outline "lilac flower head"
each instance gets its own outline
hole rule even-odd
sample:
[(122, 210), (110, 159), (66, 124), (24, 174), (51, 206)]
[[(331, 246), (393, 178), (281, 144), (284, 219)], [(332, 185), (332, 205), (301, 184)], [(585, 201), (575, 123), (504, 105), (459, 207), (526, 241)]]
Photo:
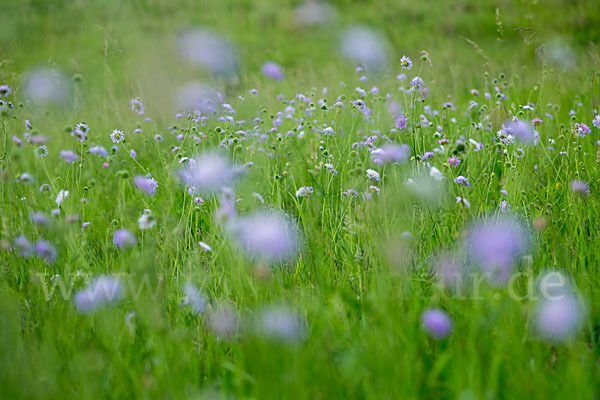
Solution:
[(579, 123), (575, 123), (574, 126), (575, 134), (580, 137), (584, 138), (587, 134), (591, 133), (591, 129), (584, 123), (583, 122)]
[(313, 187), (309, 187), (303, 186), (305, 187), (300, 187), (296, 192), (296, 197), (304, 197), (308, 198), (314, 191), (314, 189)]
[(508, 281), (513, 271), (514, 264), (518, 262), (529, 246), (529, 238), (526, 230), (514, 218), (504, 217), (499, 219), (491, 218), (485, 219), (477, 223), (470, 229), (466, 244), (468, 255), (482, 271), (490, 282), (497, 285), (503, 285)]
[(270, 61), (263, 64), (262, 69), (263, 74), (269, 78), (274, 80), (279, 81), (284, 79), (284, 72), (282, 67), (278, 64)]
[(138, 175), (133, 178), (135, 186), (141, 191), (152, 197), (155, 193), (158, 186), (158, 182), (150, 176), (146, 176)]
[(178, 45), (181, 56), (191, 63), (199, 65), (217, 76), (230, 76), (235, 74), (238, 68), (238, 63), (234, 48), (230, 42), (219, 34), (207, 29), (199, 29), (183, 32), (178, 39)]
[(460, 185), (471, 187), (471, 185), (468, 180), (469, 179), (461, 175), (454, 179), (454, 182)]
[(589, 187), (587, 183), (583, 181), (579, 180), (572, 180), (570, 183), (570, 187), (571, 191), (577, 194), (579, 194), (583, 196), (587, 196), (589, 193)]
[(0, 85), (0, 97), (7, 97), (12, 93), (12, 89), (7, 85)]
[(139, 98), (133, 98), (131, 99), (130, 100), (131, 110), (137, 114), (141, 116), (144, 116), (144, 107), (141, 99)]
[(296, 227), (287, 217), (280, 213), (265, 211), (260, 211), (245, 217), (239, 219), (234, 225), (233, 230), (237, 239), (247, 253), (253, 258), (271, 263), (283, 262), (289, 260), (296, 253), (298, 246), (298, 232)]
[(600, 114), (598, 115), (596, 115), (592, 121), (592, 125), (598, 129), (600, 129)]
[(413, 78), (410, 82), (411, 87), (415, 90), (420, 90), (423, 88), (425, 83), (424, 82), (421, 78), (417, 76), (418, 77)]
[(443, 311), (439, 309), (428, 309), (423, 312), (421, 318), (422, 326), (425, 331), (435, 339), (443, 339), (452, 333), (453, 323), (450, 317)]
[(24, 257), (28, 257), (32, 255), (34, 251), (34, 248), (30, 241), (24, 235), (20, 235), (15, 239), (14, 244), (16, 247), (19, 254), (20, 255)]
[(48, 241), (44, 240), (38, 240), (35, 244), (35, 250), (37, 255), (45, 260), (46, 263), (50, 264), (54, 263), (58, 255), (57, 251), (53, 244)]
[(408, 145), (387, 144), (379, 149), (372, 150), (371, 155), (372, 153), (373, 160), (376, 164), (389, 162), (393, 162), (402, 163), (406, 161), (410, 155), (410, 150)]
[(45, 213), (41, 212), (35, 212), (30, 215), (31, 220), (34, 224), (39, 225), (48, 226), (49, 222), (48, 218)]
[(83, 313), (87, 313), (95, 311), (107, 305), (118, 302), (124, 296), (124, 289), (122, 284), (118, 278), (106, 275), (98, 277), (93, 281), (84, 289), (76, 293), (74, 297), (75, 305), (79, 312)]
[(408, 56), (404, 55), (400, 60), (400, 64), (402, 68), (402, 69), (409, 70), (411, 69), (413, 65), (412, 61)]
[(179, 172), (180, 179), (188, 186), (192, 187), (201, 192), (211, 194), (231, 185), (239, 174), (240, 170), (232, 166), (228, 158), (216, 153), (207, 153), (189, 161), (185, 168)]
[(206, 309), (207, 301), (203, 294), (200, 292), (196, 286), (188, 282), (184, 287), (185, 299), (184, 297), (183, 306), (189, 306), (192, 311), (197, 314), (201, 313)]
[(116, 129), (111, 133), (110, 137), (113, 143), (118, 144), (124, 141), (124, 132), (117, 129)]
[(343, 56), (357, 64), (374, 71), (380, 71), (387, 64), (388, 54), (388, 44), (384, 37), (369, 28), (360, 26), (356, 26), (347, 29), (342, 32), (340, 50)]
[(302, 338), (304, 330), (301, 321), (300, 316), (296, 311), (280, 306), (278, 307), (268, 307), (262, 310), (259, 317), (259, 324), (258, 329), (260, 334), (264, 335), (268, 339), (284, 342), (295, 342)]
[(533, 137), (533, 130), (530, 123), (526, 123), (525, 121), (515, 120), (517, 121), (510, 121), (507, 125), (503, 127), (503, 131), (506, 136), (510, 135), (518, 139), (524, 143), (532, 143), (534, 138)]
[(109, 154), (107, 150), (102, 146), (94, 146), (89, 149), (89, 152), (92, 154), (98, 155), (106, 158), (107, 156), (108, 158)]
[(115, 231), (113, 239), (113, 244), (117, 246), (120, 249), (122, 249), (134, 246), (137, 242), (135, 235), (129, 231), (125, 229), (119, 229)]
[(76, 153), (70, 150), (61, 150), (59, 154), (59, 158), (63, 158), (67, 163), (71, 163), (77, 160), (79, 157)]
[(459, 165), (461, 161), (458, 157), (454, 156), (450, 156), (452, 157), (448, 158), (448, 164), (451, 166), (455, 168)]

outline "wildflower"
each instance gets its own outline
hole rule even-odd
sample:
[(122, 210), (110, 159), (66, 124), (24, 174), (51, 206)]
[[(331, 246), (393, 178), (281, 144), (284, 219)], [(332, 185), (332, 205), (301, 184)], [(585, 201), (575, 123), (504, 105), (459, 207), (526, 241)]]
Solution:
[(44, 259), (47, 264), (53, 264), (58, 256), (58, 253), (55, 247), (49, 241), (43, 240), (38, 240), (35, 244), (35, 248), (36, 254), (40, 257)]
[(435, 167), (431, 167), (430, 170), (429, 174), (433, 179), (437, 181), (441, 181), (443, 180), (443, 176), (441, 172)]
[(7, 85), (0, 85), (0, 97), (7, 97), (12, 93), (12, 89)]
[(137, 114), (141, 116), (144, 116), (144, 107), (141, 99), (139, 98), (133, 98), (131, 99), (130, 100), (131, 110)]
[(156, 224), (156, 221), (154, 217), (151, 213), (143, 213), (138, 219), (138, 226), (140, 230), (144, 230), (153, 228)]
[(592, 125), (598, 129), (600, 129), (600, 114), (595, 116), (592, 122)]
[(43, 158), (47, 156), (48, 154), (48, 150), (47, 146), (43, 145), (42, 146), (36, 147), (34, 151), (35, 156), (38, 158)]
[(284, 72), (281, 66), (278, 64), (274, 62), (266, 62), (262, 67), (262, 71), (264, 75), (271, 79), (278, 81), (284, 79)]
[(467, 252), (470, 257), (487, 276), (487, 278), (491, 283), (499, 285), (506, 283), (512, 274), (514, 264), (517, 262), (527, 249), (529, 244), (529, 239), (526, 230), (516, 221), (507, 217), (498, 219), (487, 219), (478, 223), (470, 229), (466, 242)]
[(22, 183), (33, 183), (34, 181), (34, 179), (32, 175), (26, 172), (25, 172), (18, 177), (17, 180)]
[(133, 178), (135, 186), (141, 191), (152, 197), (155, 193), (158, 186), (158, 182), (154, 178), (149, 175), (146, 176), (138, 175)]
[(207, 301), (203, 294), (197, 289), (197, 287), (190, 283), (186, 283), (184, 287), (185, 297), (183, 302), (183, 306), (189, 306), (194, 313), (198, 314), (204, 312), (206, 307)]
[(76, 293), (74, 297), (75, 305), (79, 312), (84, 313), (92, 312), (104, 306), (118, 302), (124, 296), (124, 289), (122, 284), (118, 278), (106, 275), (98, 277), (93, 281), (84, 289)]
[(471, 187), (471, 185), (468, 180), (469, 179), (461, 175), (454, 179), (454, 182), (460, 185)]
[(77, 160), (79, 157), (76, 153), (70, 150), (61, 150), (59, 154), (59, 158), (63, 158), (67, 163), (71, 163)]
[(421, 90), (423, 87), (425, 83), (424, 82), (421, 78), (417, 76), (410, 81), (410, 84), (414, 90)]
[(124, 138), (124, 133), (121, 131), (117, 129), (116, 129), (111, 133), (110, 137), (113, 143), (118, 144), (123, 142)]
[(65, 190), (61, 190), (58, 194), (55, 200), (56, 204), (60, 207), (60, 206), (65, 199), (69, 196), (70, 192)]
[(18, 251), (19, 255), (23, 256), (24, 257), (28, 257), (32, 255), (34, 251), (34, 248), (30, 241), (24, 235), (20, 235), (15, 239), (14, 244), (16, 247)]
[(343, 56), (353, 62), (370, 70), (377, 71), (381, 70), (387, 63), (388, 45), (386, 39), (376, 32), (368, 28), (359, 26), (354, 26), (342, 32), (340, 47), (341, 53)]
[(240, 219), (234, 224), (233, 231), (237, 239), (250, 257), (269, 262), (282, 262), (291, 258), (294, 254), (298, 246), (298, 232), (296, 226), (286, 217), (282, 214), (274, 212), (266, 212), (261, 211)]
[(21, 147), (23, 146), (23, 142), (19, 137), (15, 136), (12, 137), (13, 142), (18, 146), (16, 147)]
[(458, 157), (454, 156), (452, 156), (447, 160), (449, 165), (455, 168), (459, 165), (461, 161)]
[(579, 123), (575, 123), (575, 132), (578, 136), (583, 138), (584, 137), (588, 134), (591, 133), (591, 129), (584, 123), (583, 122)]
[(113, 239), (113, 244), (117, 246), (120, 250), (135, 245), (137, 242), (135, 235), (129, 231), (124, 229), (119, 229), (115, 231)]
[(106, 149), (102, 146), (94, 146), (89, 149), (89, 152), (92, 154), (98, 155), (104, 157), (108, 157), (109, 155), (109, 154)]
[(400, 114), (395, 120), (395, 125), (396, 129), (401, 130), (403, 130), (407, 128), (407, 125), (408, 119), (404, 114)]
[(500, 208), (503, 213), (510, 211), (511, 206), (510, 206), (506, 200), (502, 200), (501, 203)]
[(528, 124), (522, 121), (517, 120), (509, 122), (506, 126), (503, 126), (503, 134), (506, 136), (510, 136), (515, 137), (525, 143), (529, 143), (533, 142), (533, 131), (530, 124)]
[(358, 197), (358, 192), (356, 190), (352, 189), (348, 189), (347, 191), (343, 191), (342, 194), (342, 195), (352, 197)]
[(314, 191), (313, 187), (300, 187), (296, 192), (296, 197), (304, 197), (308, 198)]
[(216, 335), (224, 337), (231, 337), (236, 333), (239, 323), (237, 314), (231, 308), (224, 306), (218, 306), (208, 317), (208, 326)]
[(92, 223), (90, 222), (83, 222), (82, 225), (82, 231), (83, 231)]
[(208, 193), (213, 193), (218, 191), (224, 187), (230, 186), (239, 174), (239, 170), (233, 167), (227, 158), (218, 154), (209, 153), (200, 156), (193, 160), (189, 160), (188, 165), (178, 173), (181, 179), (186, 185), (193, 187), (197, 190)]
[(409, 70), (411, 69), (413, 65), (412, 61), (408, 56), (404, 55), (400, 60), (400, 64), (402, 68), (402, 69)]
[(572, 180), (570, 184), (570, 188), (573, 193), (579, 194), (583, 196), (587, 196), (589, 193), (589, 188), (586, 182), (579, 180)]
[(575, 293), (568, 285), (564, 276), (560, 272), (555, 271), (544, 274), (540, 279), (540, 284), (541, 298), (535, 309), (534, 320), (536, 330), (540, 336), (549, 341), (554, 342), (563, 342), (569, 340), (578, 332), (582, 325), (583, 321), (583, 307)]
[(267, 307), (261, 311), (259, 319), (259, 332), (266, 337), (272, 340), (276, 340), (284, 342), (294, 342), (300, 339), (303, 335), (303, 328), (300, 319), (300, 317), (296, 312), (285, 307)]
[(235, 74), (238, 68), (238, 62), (235, 50), (232, 44), (225, 38), (216, 32), (206, 29), (196, 29), (183, 32), (178, 39), (178, 46), (181, 56), (189, 62), (201, 66), (217, 76), (231, 76)]
[(46, 215), (42, 212), (35, 212), (30, 215), (30, 217), (31, 221), (35, 224), (39, 225), (43, 225), (45, 226), (49, 225), (49, 221)]
[(453, 323), (450, 317), (443, 311), (439, 309), (426, 309), (421, 316), (421, 321), (423, 329), (431, 336), (435, 339), (443, 339), (452, 333)]
[(260, 203), (264, 203), (264, 200), (262, 196), (258, 193), (254, 192), (253, 194), (252, 192), (252, 196), (257, 199)]
[(466, 198), (459, 196), (457, 196), (456, 199), (456, 203), (461, 205), (467, 208), (470, 208), (470, 203)]
[(535, 118), (531, 120), (531, 124), (534, 126), (537, 126), (542, 124), (543, 120), (539, 118)]
[(202, 241), (200, 241), (198, 242), (199, 246), (204, 250), (202, 251), (208, 252), (212, 251), (212, 247), (206, 243)]
[(378, 181), (380, 180), (380, 176), (378, 172), (372, 169), (367, 169), (366, 171), (366, 175), (368, 179)]
[(134, 159), (137, 157), (137, 154), (135, 150), (133, 149), (131, 149), (130, 152), (130, 157)]
[(51, 191), (52, 188), (51, 187), (49, 184), (44, 184), (40, 186), (39, 191), (43, 193), (47, 193)]
[(433, 152), (427, 152), (420, 158), (424, 161), (430, 158), (435, 156), (435, 153)]
[(388, 162), (395, 162), (400, 163), (405, 162), (408, 158), (410, 154), (410, 148), (406, 145), (387, 144), (382, 148), (373, 150), (371, 153), (373, 156), (373, 162), (377, 164)]

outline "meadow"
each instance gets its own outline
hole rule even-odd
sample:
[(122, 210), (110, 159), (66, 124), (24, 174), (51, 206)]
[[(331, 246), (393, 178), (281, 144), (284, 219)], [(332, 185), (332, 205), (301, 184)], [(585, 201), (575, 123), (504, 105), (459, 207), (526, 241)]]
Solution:
[(600, 235), (600, 2), (553, 0), (308, 1), (0, 0), (0, 219), (0, 398), (233, 399), (578, 398), (597, 399), (600, 382), (600, 280), (598, 242)]

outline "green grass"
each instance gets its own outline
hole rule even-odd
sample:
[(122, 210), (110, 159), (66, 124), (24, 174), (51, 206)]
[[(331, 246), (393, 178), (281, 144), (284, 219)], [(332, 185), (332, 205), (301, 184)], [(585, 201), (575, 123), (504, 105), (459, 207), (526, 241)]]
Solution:
[[(597, 306), (600, 302), (599, 195), (600, 131), (590, 123), (600, 100), (599, 5), (593, 1), (420, 1), (334, 2), (338, 16), (329, 27), (302, 29), (293, 25), (293, 1), (83, 1), (0, 1), (0, 84), (12, 86), (15, 108), (0, 116), (2, 167), (0, 306), (0, 398), (392, 398), (597, 398), (599, 347)], [(499, 212), (504, 199), (532, 232), (533, 244), (518, 267), (524, 274), (516, 280), (517, 293), (526, 293), (528, 279), (555, 268), (572, 279), (588, 310), (577, 336), (563, 343), (544, 342), (534, 329), (535, 300), (515, 300), (508, 288), (481, 284), (477, 297), (471, 290), (462, 298), (440, 287), (431, 272), (439, 255), (458, 250), (473, 221)], [(240, 216), (264, 207), (284, 211), (299, 227), (303, 244), (296, 259), (268, 270), (242, 253), (215, 218), (220, 198), (202, 195), (206, 202), (198, 207), (175, 178), (181, 157), (216, 148), (224, 137), (237, 138), (227, 153), (235, 164), (255, 163), (235, 187)], [(306, 138), (269, 136), (266, 142), (242, 140), (231, 126), (213, 119), (200, 128), (207, 136), (198, 147), (192, 142), (192, 121), (174, 118), (174, 88), (190, 80), (210, 81), (237, 111), (236, 119), (264, 118), (263, 132), (271, 127), (271, 119), (287, 106), (275, 98), (280, 93), (290, 100), (301, 92), (315, 101), (326, 97), (329, 111), (317, 109), (307, 125), (333, 125), (337, 136), (321, 136), (305, 126)], [(463, 135), (485, 144), (482, 151), (466, 150), (457, 169), (444, 165), (449, 153), (428, 160), (446, 176), (439, 201), (423, 202), (408, 193), (405, 181), (423, 166), (417, 157), (404, 164), (374, 165), (366, 148), (353, 149), (352, 144), (374, 133), (408, 145), (417, 156), (438, 146), (434, 127), (390, 134), (394, 122), (387, 110), (386, 92), (399, 102), (414, 123), (427, 105), (438, 111), (449, 100), (457, 110), (431, 120), (444, 126), (450, 146)], [(241, 66), (238, 82), (219, 79), (178, 59), (174, 35), (183, 28), (209, 26), (227, 36), (237, 47)], [(353, 23), (375, 27), (391, 41), (390, 69), (366, 82), (336, 51), (340, 29)], [(70, 107), (40, 107), (26, 101), (20, 88), (29, 69), (50, 64), (74, 79), (74, 101)], [(269, 340), (251, 329), (252, 321), (268, 305), (285, 305), (298, 312), (305, 332), (301, 340), (291, 343)], [(129, 292), (120, 303), (85, 315), (77, 311), (72, 296), (100, 274), (119, 274)], [(539, 145), (526, 147), (522, 158), (498, 150), (495, 132), (514, 115), (526, 120), (542, 117)], [(399, 91), (399, 57), (407, 53), (416, 64), (408, 76), (421, 75), (431, 93), (425, 103)], [(430, 306), (444, 309), (455, 321), (452, 335), (436, 342), (421, 329), (421, 313)], [(18, 235), (54, 242), (59, 255), (54, 265), (36, 257), (26, 258), (9, 249)], [(25, 119), (31, 120), (34, 130), (50, 138), (48, 158), (36, 158), (31, 143), (19, 148), (10, 139), (25, 132)], [(572, 49), (577, 64), (566, 71), (542, 58), (543, 47), (559, 38)], [(236, 336), (222, 338), (210, 329), (210, 317), (222, 306), (234, 311), (240, 322)], [(101, 159), (87, 151), (93, 145), (111, 146), (111, 130), (123, 129), (127, 141), (103, 169)], [(211, 304), (198, 316), (182, 304), (186, 282), (197, 285)], [(29, 215), (37, 210), (50, 214), (59, 189), (71, 191), (49, 228), (32, 224)], [(380, 94), (365, 97), (375, 122), (369, 125), (348, 101), (357, 99), (356, 87), (380, 89)], [(344, 190), (369, 191), (366, 168), (377, 169), (382, 178), (370, 200), (342, 196)], [(135, 188), (131, 177), (149, 172), (159, 183), (156, 195), (150, 198)], [(112, 244), (115, 229), (134, 231), (139, 241), (132, 249), (119, 250)], [(259, 69), (269, 59), (285, 67), (285, 81), (269, 82)], [(91, 127), (86, 144), (76, 141), (64, 129), (84, 120)], [(149, 207), (158, 221), (154, 229), (139, 231), (136, 220)], [(151, 124), (129, 110), (129, 98), (142, 97)], [(591, 193), (585, 198), (568, 190), (572, 179), (587, 181)], [(509, 98), (499, 106), (482, 95), (499, 85)], [(77, 152), (81, 158), (71, 165), (57, 158), (63, 148)], [(584, 122), (593, 129), (584, 139), (573, 135), (573, 123)], [(300, 186), (315, 187), (309, 199), (294, 196)], [(470, 178), (470, 190), (451, 182), (458, 174)], [(26, 171), (36, 179), (34, 185), (15, 182)], [(455, 203), (456, 196), (467, 197), (470, 209)], [(287, 120), (279, 131), (285, 133), (298, 125)], [(493, 124), (492, 131), (475, 129), (478, 122)], [(181, 145), (169, 131), (173, 129), (187, 138)], [(337, 168), (336, 176), (321, 167), (328, 162)], [(52, 184), (51, 193), (40, 193), (42, 183)], [(206, 253), (196, 243), (201, 240), (213, 247)], [(344, 108), (332, 107), (338, 96), (343, 96)], [(535, 103), (535, 111), (521, 110), (527, 102)], [(422, 49), (428, 53), (430, 62), (419, 60)], [(404, 231), (413, 233), (410, 242), (400, 238)], [(467, 114), (471, 99), (480, 105)], [(263, 205), (253, 195), (256, 191), (266, 200)], [(157, 133), (166, 139), (159, 144), (153, 140)], [(138, 152), (134, 161), (127, 152), (132, 148)], [(533, 227), (543, 219), (544, 230)], [(139, 125), (144, 133), (130, 134)], [(306, 107), (296, 105), (296, 116)], [(82, 232), (84, 220), (92, 224)]]

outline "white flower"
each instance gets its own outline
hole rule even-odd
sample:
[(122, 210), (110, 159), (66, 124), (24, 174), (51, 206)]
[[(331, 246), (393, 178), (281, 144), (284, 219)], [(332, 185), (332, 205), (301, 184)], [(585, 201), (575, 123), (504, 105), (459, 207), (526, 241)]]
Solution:
[(63, 201), (68, 197), (70, 192), (65, 190), (61, 190), (58, 194), (55, 201), (56, 201), (57, 206), (60, 206)]
[(305, 187), (300, 187), (296, 192), (296, 197), (309, 197), (314, 191), (315, 190), (311, 187), (309, 187), (303, 186)]
[(202, 241), (199, 241), (198, 243), (202, 249), (206, 252), (208, 252), (212, 251), (212, 250), (211, 246), (206, 243)]
[(187, 283), (184, 288), (185, 293), (185, 297), (183, 305), (188, 306), (196, 313), (201, 313), (205, 310), (206, 304), (206, 299), (200, 291), (191, 283)]
[(464, 207), (469, 208), (470, 208), (470, 204), (468, 200), (467, 199), (460, 196), (457, 196), (456, 199), (456, 203), (459, 203), (463, 205)]
[(138, 222), (139, 229), (144, 230), (153, 228), (156, 225), (156, 221), (152, 215), (153, 214), (145, 213), (139, 217)]
[(368, 179), (373, 179), (371, 180), (379, 181), (380, 180), (380, 176), (378, 172), (372, 169), (367, 169), (366, 171), (366, 175)]
[(443, 176), (441, 172), (436, 167), (432, 167), (431, 166), (429, 175), (434, 179), (437, 181), (441, 181), (443, 180)]

